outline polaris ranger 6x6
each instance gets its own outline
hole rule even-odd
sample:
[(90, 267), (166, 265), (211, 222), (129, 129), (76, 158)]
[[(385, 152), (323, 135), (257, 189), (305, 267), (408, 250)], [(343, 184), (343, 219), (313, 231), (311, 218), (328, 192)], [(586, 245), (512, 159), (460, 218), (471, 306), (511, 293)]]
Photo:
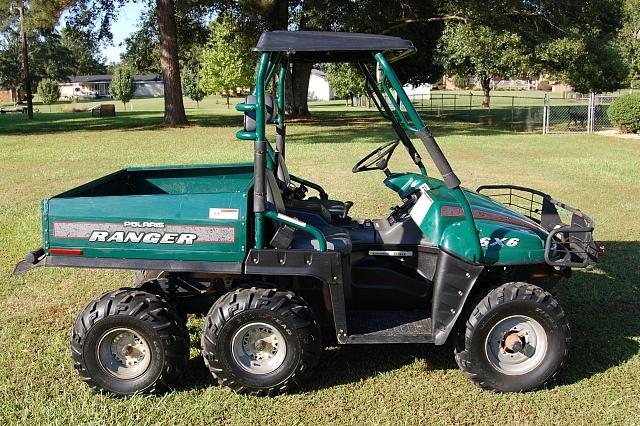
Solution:
[[(548, 291), (574, 267), (584, 267), (596, 261), (598, 252), (592, 238), (593, 222), (586, 214), (533, 189), (509, 185), (483, 186), (474, 191), (464, 188), (403, 89), (390, 64), (415, 52), (412, 42), (389, 36), (348, 33), (273, 31), (262, 34), (254, 50), (258, 57), (255, 88), (236, 109), (244, 113), (244, 127), (236, 136), (253, 147), (254, 163), (127, 168), (46, 200), (42, 204), (43, 247), (28, 254), (16, 267), (16, 274), (38, 266), (137, 269), (135, 287), (108, 292), (91, 301), (78, 316), (71, 338), (72, 360), (81, 378), (95, 390), (120, 395), (157, 392), (180, 384), (189, 357), (187, 314), (206, 314), (201, 342), (204, 361), (219, 383), (242, 393), (273, 395), (286, 392), (312, 376), (325, 344), (443, 343), (454, 338), (456, 361), (467, 377), (482, 388), (503, 391), (524, 391), (543, 387), (555, 378), (567, 355), (570, 333), (565, 312)], [(398, 136), (384, 143), (353, 166), (353, 173), (370, 172), (381, 178), (383, 185), (397, 194), (400, 203), (386, 218), (356, 219), (348, 215), (353, 202), (332, 199), (322, 186), (289, 173), (286, 165), (285, 82), (288, 67), (295, 62), (319, 63), (352, 62), (361, 72), (371, 99)], [(415, 171), (389, 171), (389, 159), (404, 150), (415, 164)], [(426, 168), (410, 137), (420, 140), (442, 178), (435, 178)], [(274, 81), (275, 93), (267, 93)]]

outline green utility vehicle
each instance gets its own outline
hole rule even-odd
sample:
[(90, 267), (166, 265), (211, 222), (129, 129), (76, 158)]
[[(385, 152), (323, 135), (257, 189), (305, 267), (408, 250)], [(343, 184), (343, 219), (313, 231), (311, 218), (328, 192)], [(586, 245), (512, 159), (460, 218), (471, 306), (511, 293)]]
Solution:
[[(469, 379), (482, 388), (503, 391), (524, 391), (545, 386), (555, 378), (566, 357), (571, 334), (564, 311), (548, 291), (574, 267), (584, 267), (597, 261), (598, 249), (592, 238), (593, 222), (587, 215), (536, 190), (510, 185), (483, 186), (474, 191), (464, 188), (409, 99), (390, 64), (416, 51), (411, 41), (371, 34), (273, 31), (262, 34), (254, 50), (259, 57), (253, 94), (236, 108), (244, 114), (244, 127), (236, 136), (253, 147), (254, 163), (241, 164), (127, 168), (46, 200), (42, 204), (43, 247), (28, 254), (16, 267), (16, 274), (38, 266), (137, 269), (134, 287), (108, 292), (91, 301), (78, 316), (71, 339), (72, 360), (82, 380), (96, 390), (118, 395), (155, 392), (180, 385), (190, 351), (186, 320), (188, 314), (205, 314), (202, 347), (203, 360), (219, 383), (242, 393), (273, 395), (288, 391), (312, 375), (325, 344), (443, 343), (453, 338), (457, 363)], [(286, 165), (285, 82), (288, 67), (294, 62), (351, 62), (359, 67), (371, 99), (398, 135), (356, 163), (352, 171), (378, 173), (384, 186), (397, 194), (399, 203), (386, 218), (353, 220), (348, 213), (353, 202), (332, 199), (322, 186), (289, 173)], [(389, 159), (402, 146), (417, 168), (412, 172), (389, 171)], [(409, 135), (421, 140), (443, 180), (428, 173)], [(275, 81), (276, 94), (266, 92)]]

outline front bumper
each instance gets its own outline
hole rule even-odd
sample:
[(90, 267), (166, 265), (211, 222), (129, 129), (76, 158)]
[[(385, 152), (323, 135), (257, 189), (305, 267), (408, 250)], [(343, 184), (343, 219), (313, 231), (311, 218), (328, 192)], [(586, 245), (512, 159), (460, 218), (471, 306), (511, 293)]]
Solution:
[(593, 234), (595, 223), (591, 218), (578, 209), (556, 200), (549, 195), (534, 189), (512, 185), (486, 185), (478, 187), (477, 192), (495, 199), (515, 211), (524, 215), (537, 223), (549, 232), (545, 244), (544, 258), (548, 265), (556, 267), (573, 267), (582, 268), (596, 263), (598, 259), (604, 252), (604, 248), (594, 241)]

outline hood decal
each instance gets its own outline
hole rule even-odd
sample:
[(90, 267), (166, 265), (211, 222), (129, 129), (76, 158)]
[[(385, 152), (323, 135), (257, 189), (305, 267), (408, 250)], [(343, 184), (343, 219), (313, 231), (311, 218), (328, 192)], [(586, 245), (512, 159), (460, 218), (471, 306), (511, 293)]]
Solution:
[[(475, 219), (482, 219), (502, 222), (525, 227), (536, 230), (540, 228), (535, 222), (529, 222), (506, 216), (475, 209), (473, 209), (472, 214)], [(446, 217), (464, 217), (464, 213), (461, 207), (446, 205), (441, 206), (441, 216)]]

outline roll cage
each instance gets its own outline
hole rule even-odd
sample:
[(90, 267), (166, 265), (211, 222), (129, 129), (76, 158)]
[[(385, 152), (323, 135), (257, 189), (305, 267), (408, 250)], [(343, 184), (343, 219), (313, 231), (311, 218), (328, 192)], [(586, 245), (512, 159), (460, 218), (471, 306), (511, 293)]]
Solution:
[[(274, 31), (263, 33), (254, 49), (259, 55), (255, 83), (252, 93), (252, 102), (246, 101), (237, 105), (235, 109), (245, 113), (245, 127), (236, 133), (237, 139), (254, 141), (254, 177), (253, 206), (255, 217), (255, 249), (265, 249), (265, 217), (309, 233), (319, 240), (319, 251), (326, 251), (326, 242), (321, 232), (310, 224), (301, 224), (267, 208), (266, 197), (266, 168), (275, 172), (278, 156), (266, 138), (266, 123), (271, 122), (276, 125), (276, 150), (284, 159), (286, 138), (285, 107), (285, 84), (287, 67), (293, 62), (347, 62), (355, 64), (365, 79), (365, 88), (382, 117), (390, 122), (399, 139), (422, 175), (427, 175), (427, 170), (407, 131), (413, 132), (421, 140), (452, 195), (461, 206), (470, 235), (475, 235), (474, 257), (476, 262), (482, 262), (482, 251), (478, 233), (469, 203), (460, 186), (460, 182), (435, 140), (404, 91), (402, 85), (390, 64), (412, 54), (417, 51), (411, 42), (397, 37), (355, 33)], [(271, 111), (267, 106), (266, 87), (274, 78), (276, 82), (275, 101)], [(318, 190), (322, 199), (328, 195), (320, 186), (291, 175), (292, 180)], [(368, 63), (375, 63), (378, 68), (379, 82), (369, 68)], [(247, 119), (255, 122), (255, 126), (247, 126)]]

